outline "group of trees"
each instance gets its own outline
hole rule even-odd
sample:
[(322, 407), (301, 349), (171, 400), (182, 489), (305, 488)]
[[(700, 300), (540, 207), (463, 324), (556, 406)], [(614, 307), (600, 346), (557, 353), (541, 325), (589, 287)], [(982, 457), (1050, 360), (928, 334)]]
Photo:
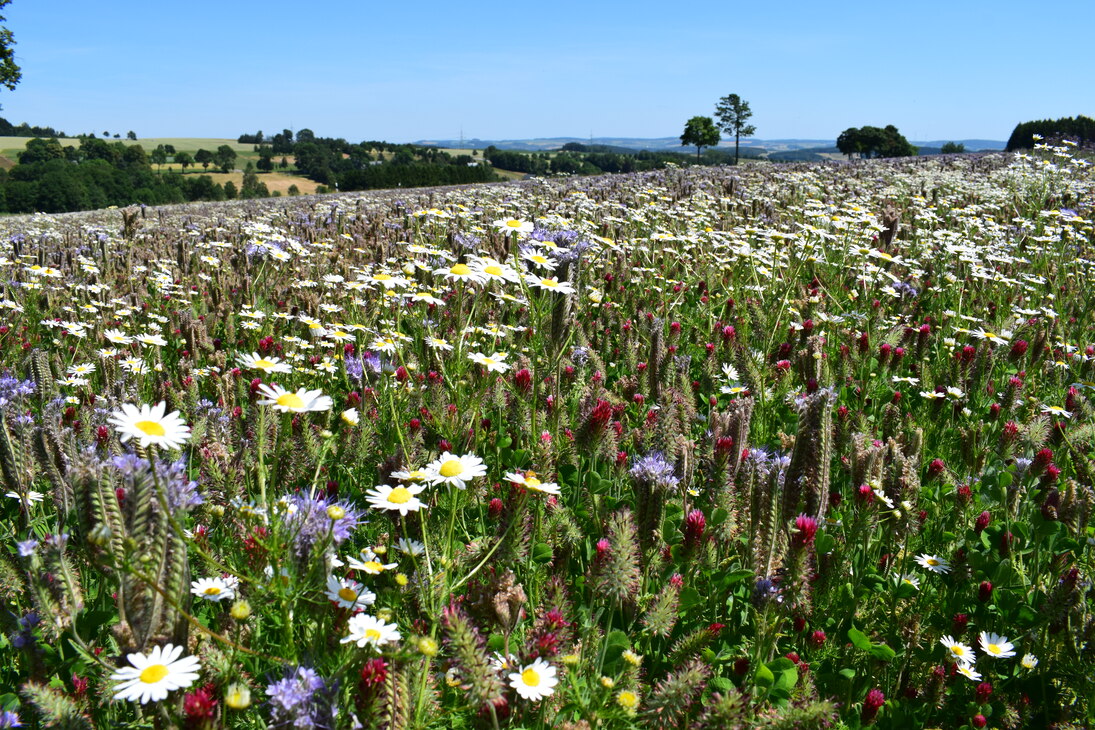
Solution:
[(744, 101), (736, 94), (730, 94), (717, 102), (714, 118), (703, 116), (695, 116), (688, 120), (681, 138), (682, 145), (695, 146), (697, 150), (697, 162), (701, 159), (702, 148), (717, 146), (721, 139), (720, 130), (735, 137), (735, 150), (734, 165), (738, 164), (740, 156), (740, 138), (755, 134), (755, 126), (747, 122), (752, 116), (749, 103)]
[(869, 126), (847, 129), (839, 135), (836, 144), (839, 151), (849, 157), (856, 154), (862, 157), (893, 157), (916, 156), (918, 151), (898, 130), (894, 125), (888, 125), (884, 128)]
[(1037, 135), (1046, 140), (1069, 139), (1082, 145), (1091, 142), (1095, 142), (1095, 119), (1082, 115), (1075, 117), (1069, 117), (1052, 120), (1042, 120), (1019, 123), (1015, 128), (1006, 143), (1006, 150), (1011, 151), (1019, 149), (1032, 149), (1036, 142), (1033, 135)]
[[(221, 200), (238, 197), (258, 197), (270, 194), (252, 170), (244, 172), (243, 184), (238, 188), (231, 180), (222, 186), (206, 175), (157, 174), (150, 166), (168, 153), (169, 144), (148, 154), (140, 145), (85, 136), (76, 146), (63, 146), (57, 138), (29, 140), (16, 165), (9, 171), (0, 170), (0, 210), (13, 213), (44, 212), (63, 212), (142, 203), (151, 205), (178, 203), (200, 200)], [(179, 163), (190, 157), (187, 153), (174, 151), (173, 159)]]

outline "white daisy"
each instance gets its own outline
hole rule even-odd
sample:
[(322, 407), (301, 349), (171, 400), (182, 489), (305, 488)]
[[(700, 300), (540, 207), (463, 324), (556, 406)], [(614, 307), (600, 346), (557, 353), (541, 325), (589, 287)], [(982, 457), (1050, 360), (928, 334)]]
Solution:
[(425, 490), (425, 485), (413, 484), (409, 486), (400, 485), (395, 487), (382, 484), (366, 492), (366, 497), (370, 505), (375, 509), (381, 509), (399, 512), (402, 516), (406, 516), (408, 512), (417, 511), (424, 507), (424, 503), (415, 496)]
[(446, 451), (443, 455), (426, 467), (427, 479), (431, 484), (450, 484), (462, 489), (466, 488), (467, 482), (486, 475), (486, 468), (481, 459), (473, 454), (458, 456)]
[(509, 218), (507, 219), (501, 219), (493, 221), (491, 225), (497, 229), (504, 233), (513, 233), (524, 234), (532, 232), (534, 225), (532, 222), (526, 221), (516, 218)]
[(399, 641), (401, 637), (397, 625), (387, 623), (376, 617), (362, 613), (351, 617), (347, 625), (348, 635), (340, 639), (340, 643), (347, 643), (356, 642), (358, 646), (363, 648), (368, 645), (379, 647), (385, 644)]
[(130, 404), (123, 404), (121, 411), (114, 411), (108, 421), (114, 425), (122, 441), (126, 442), (135, 437), (142, 448), (153, 446), (169, 449), (178, 448), (190, 439), (190, 428), (182, 421), (177, 410), (165, 415), (166, 404), (162, 401), (154, 406), (143, 405), (139, 408)]
[(558, 683), (556, 668), (541, 658), (537, 658), (533, 663), (522, 668), (520, 672), (508, 674), (511, 685), (523, 699), (535, 702), (553, 694), (554, 688)]
[(376, 601), (376, 595), (357, 581), (347, 578), (341, 580), (330, 574), (327, 580), (326, 597), (336, 603), (338, 607), (356, 610), (362, 610)]
[(1014, 645), (1007, 638), (994, 633), (984, 632), (984, 631), (979, 634), (979, 641), (982, 651), (988, 656), (995, 658), (1009, 658), (1015, 656)]
[(475, 352), (468, 355), (469, 359), (485, 367), (491, 372), (507, 372), (512, 366), (505, 362), (505, 358), (508, 357), (508, 353), (500, 352), (495, 352), (488, 356), (480, 352)]
[(200, 666), (197, 658), (189, 656), (180, 658), (184, 647), (167, 644), (162, 647), (155, 647), (147, 656), (142, 653), (129, 654), (127, 658), (132, 666), (121, 668), (111, 674), (111, 679), (120, 683), (115, 686), (113, 698), (141, 702), (164, 700), (171, 691), (188, 687), (197, 679)]
[(975, 653), (971, 647), (954, 639), (950, 635), (942, 637), (940, 642), (950, 653), (951, 658), (962, 663), (969, 663), (975, 661)]
[(269, 357), (261, 356), (256, 352), (249, 354), (242, 354), (238, 356), (238, 360), (241, 366), (250, 369), (257, 369), (267, 373), (287, 373), (292, 372), (292, 367), (287, 363), (276, 357)]
[(321, 390), (308, 390), (301, 388), (295, 393), (285, 390), (276, 384), (272, 386), (262, 383), (259, 387), (259, 394), (266, 399), (257, 401), (261, 405), (270, 405), (280, 412), (291, 412), (296, 413), (312, 411), (329, 411), (333, 404), (331, 397), (322, 394)]
[(981, 681), (982, 675), (974, 669), (972, 665), (960, 662), (957, 665), (956, 671), (972, 681)]
[(397, 563), (384, 564), (372, 550), (367, 550), (362, 555), (363, 561), (352, 556), (348, 558), (347, 565), (352, 569), (361, 571), (371, 575), (377, 575), (386, 570), (390, 570), (397, 567)]
[(915, 558), (916, 562), (922, 567), (934, 573), (945, 574), (950, 572), (950, 568), (949, 563), (941, 558), (932, 555), (922, 554)]
[(233, 577), (229, 578), (216, 577), (214, 578), (204, 578), (192, 582), (191, 593), (200, 598), (214, 602), (219, 602), (226, 599), (231, 599), (235, 597), (238, 580)]
[(560, 489), (557, 483), (546, 482), (542, 482), (533, 471), (527, 471), (523, 475), (516, 472), (506, 473), (505, 478), (509, 482), (523, 486), (528, 489), (545, 493), (557, 496), (561, 494)]

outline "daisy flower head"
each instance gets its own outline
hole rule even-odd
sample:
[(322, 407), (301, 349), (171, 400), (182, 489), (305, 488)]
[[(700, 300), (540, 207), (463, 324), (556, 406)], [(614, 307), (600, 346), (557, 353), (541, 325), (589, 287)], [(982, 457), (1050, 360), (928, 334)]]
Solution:
[(951, 658), (960, 663), (972, 663), (975, 659), (975, 655), (973, 649), (968, 645), (960, 642), (948, 635), (941, 638), (940, 642), (950, 653)]
[(195, 657), (189, 656), (180, 658), (184, 647), (167, 644), (161, 647), (155, 647), (146, 655), (142, 653), (127, 654), (127, 658), (131, 666), (121, 668), (112, 673), (110, 678), (119, 684), (115, 685), (113, 698), (139, 702), (145, 705), (149, 700), (162, 701), (172, 691), (189, 687), (198, 677), (200, 663)]
[(522, 668), (520, 672), (515, 672), (508, 675), (510, 685), (523, 699), (535, 702), (553, 694), (555, 687), (558, 683), (556, 668), (541, 658), (537, 658), (533, 663)]
[(442, 276), (444, 279), (452, 281), (469, 281), (475, 283), (480, 283), (484, 280), (484, 276), (479, 272), (464, 263), (457, 263), (449, 267), (445, 267), (433, 270), (433, 273), (438, 276)]
[(517, 282), (519, 279), (517, 274), (511, 267), (492, 258), (478, 258), (474, 263), (475, 268), (484, 280)]
[(988, 656), (995, 658), (1009, 658), (1015, 656), (1014, 645), (1007, 638), (997, 634), (983, 631), (979, 636), (979, 643), (983, 652)]
[(205, 600), (215, 602), (235, 598), (238, 581), (234, 578), (228, 578), (216, 577), (214, 578), (203, 578), (192, 582), (191, 593), (196, 596)]
[(972, 665), (962, 662), (957, 663), (956, 671), (971, 680), (979, 682), (983, 676), (974, 669)]
[(330, 574), (327, 580), (326, 595), (329, 600), (336, 603), (339, 608), (347, 608), (353, 610), (363, 610), (376, 601), (376, 595), (361, 584), (351, 579), (339, 579)]
[(555, 277), (547, 277), (543, 278), (537, 277), (530, 277), (529, 280), (530, 285), (538, 288), (556, 292), (560, 294), (568, 295), (576, 293), (574, 288), (568, 281), (561, 282)]
[(319, 390), (307, 390), (302, 388), (294, 393), (286, 390), (276, 384), (271, 386), (264, 383), (259, 386), (259, 395), (264, 398), (257, 402), (261, 405), (269, 405), (281, 412), (287, 412), (298, 413), (312, 411), (329, 411), (333, 404), (331, 397), (325, 395)]
[(169, 449), (178, 448), (190, 439), (190, 429), (179, 416), (178, 410), (165, 415), (166, 404), (162, 401), (154, 406), (144, 404), (139, 408), (130, 404), (122, 404), (122, 411), (114, 411), (108, 421), (113, 424), (123, 443), (135, 437), (142, 448), (153, 446)]
[(493, 221), (491, 226), (505, 233), (527, 234), (532, 232), (534, 228), (533, 222), (523, 220), (518, 218), (508, 218)]
[(489, 372), (507, 372), (512, 366), (504, 361), (508, 357), (508, 353), (500, 352), (495, 352), (488, 356), (480, 352), (475, 352), (468, 355), (469, 359), (476, 363), (485, 366)]
[(369, 646), (378, 647), (399, 641), (401, 637), (397, 625), (387, 623), (376, 617), (364, 613), (360, 613), (350, 618), (347, 625), (349, 634), (341, 638), (339, 643), (355, 643), (362, 648)]
[(238, 356), (238, 362), (242, 367), (252, 369), (257, 369), (267, 373), (288, 373), (292, 372), (292, 367), (287, 363), (276, 357), (269, 357), (261, 356), (256, 352), (249, 354), (242, 354)]
[(425, 485), (419, 484), (412, 484), (408, 486), (401, 485), (394, 487), (383, 484), (365, 492), (367, 500), (374, 509), (397, 511), (404, 517), (410, 512), (421, 510), (425, 505), (415, 496), (425, 490)]
[(951, 569), (948, 562), (936, 556), (932, 555), (922, 554), (915, 558), (916, 562), (922, 567), (934, 573), (943, 574), (949, 573)]
[(542, 482), (533, 471), (527, 471), (523, 475), (516, 472), (507, 473), (505, 476), (506, 480), (514, 484), (520, 485), (530, 490), (541, 492), (557, 496), (561, 494), (560, 489), (557, 483), (546, 482)]
[(519, 663), (517, 657), (512, 654), (505, 655), (496, 651), (490, 660), (491, 667), (497, 672), (507, 671), (517, 667)]
[(436, 460), (426, 466), (427, 479), (432, 485), (449, 484), (461, 489), (465, 489), (468, 482), (476, 478), (486, 476), (486, 468), (481, 459), (473, 454), (458, 456), (446, 451)]
[(1044, 405), (1040, 408), (1042, 413), (1067, 419), (1071, 419), (1073, 414), (1073, 413), (1060, 406), (1052, 405)]
[(367, 550), (362, 555), (362, 561), (353, 556), (349, 557), (347, 564), (352, 569), (361, 571), (371, 575), (378, 575), (384, 571), (393, 569), (397, 567), (397, 563), (392, 563), (386, 564), (381, 562), (377, 555), (371, 550)]
[(96, 365), (89, 363), (87, 364), (80, 364), (69, 366), (67, 370), (68, 375), (74, 377), (83, 377), (96, 371)]
[(1021, 660), (1021, 665), (1028, 670), (1033, 670), (1037, 666), (1039, 661), (1037, 657), (1030, 653), (1026, 653)]

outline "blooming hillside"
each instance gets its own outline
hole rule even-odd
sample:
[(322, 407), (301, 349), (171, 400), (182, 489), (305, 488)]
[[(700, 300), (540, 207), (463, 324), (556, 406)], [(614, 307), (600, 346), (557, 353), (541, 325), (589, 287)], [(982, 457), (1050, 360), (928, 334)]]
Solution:
[(710, 168), (481, 187), (0, 219), (0, 464), (2, 471), (0, 582), (6, 648), (0, 662), (0, 728), (38, 721), (64, 727), (620, 728), (1081, 726), (1091, 711), (1093, 450), (1095, 177), (1082, 155), (1066, 143), (1030, 154), (824, 165)]

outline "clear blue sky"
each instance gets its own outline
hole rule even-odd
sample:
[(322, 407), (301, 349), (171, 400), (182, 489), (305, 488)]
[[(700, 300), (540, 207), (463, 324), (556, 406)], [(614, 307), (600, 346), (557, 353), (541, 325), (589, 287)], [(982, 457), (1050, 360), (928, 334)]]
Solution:
[(1, 115), (13, 122), (50, 125), (72, 134), (92, 131), (153, 136), (234, 137), (242, 133), (308, 127), (321, 136), (406, 141), (464, 136), (491, 139), (567, 136), (678, 137), (688, 116), (712, 114), (718, 97), (735, 92), (751, 103), (758, 138), (834, 139), (847, 126), (895, 124), (910, 139), (1007, 138), (1017, 121), (1095, 113), (1095, 57), (1089, 41), (1095, 22), (1095, 0), (865, 2), (692, 0), (688, 2), (602, 2), (590, 0), (456, 2), (372, 0), (312, 1), (194, 0), (15, 0), (4, 10), (24, 77), (14, 93), (0, 88)]

